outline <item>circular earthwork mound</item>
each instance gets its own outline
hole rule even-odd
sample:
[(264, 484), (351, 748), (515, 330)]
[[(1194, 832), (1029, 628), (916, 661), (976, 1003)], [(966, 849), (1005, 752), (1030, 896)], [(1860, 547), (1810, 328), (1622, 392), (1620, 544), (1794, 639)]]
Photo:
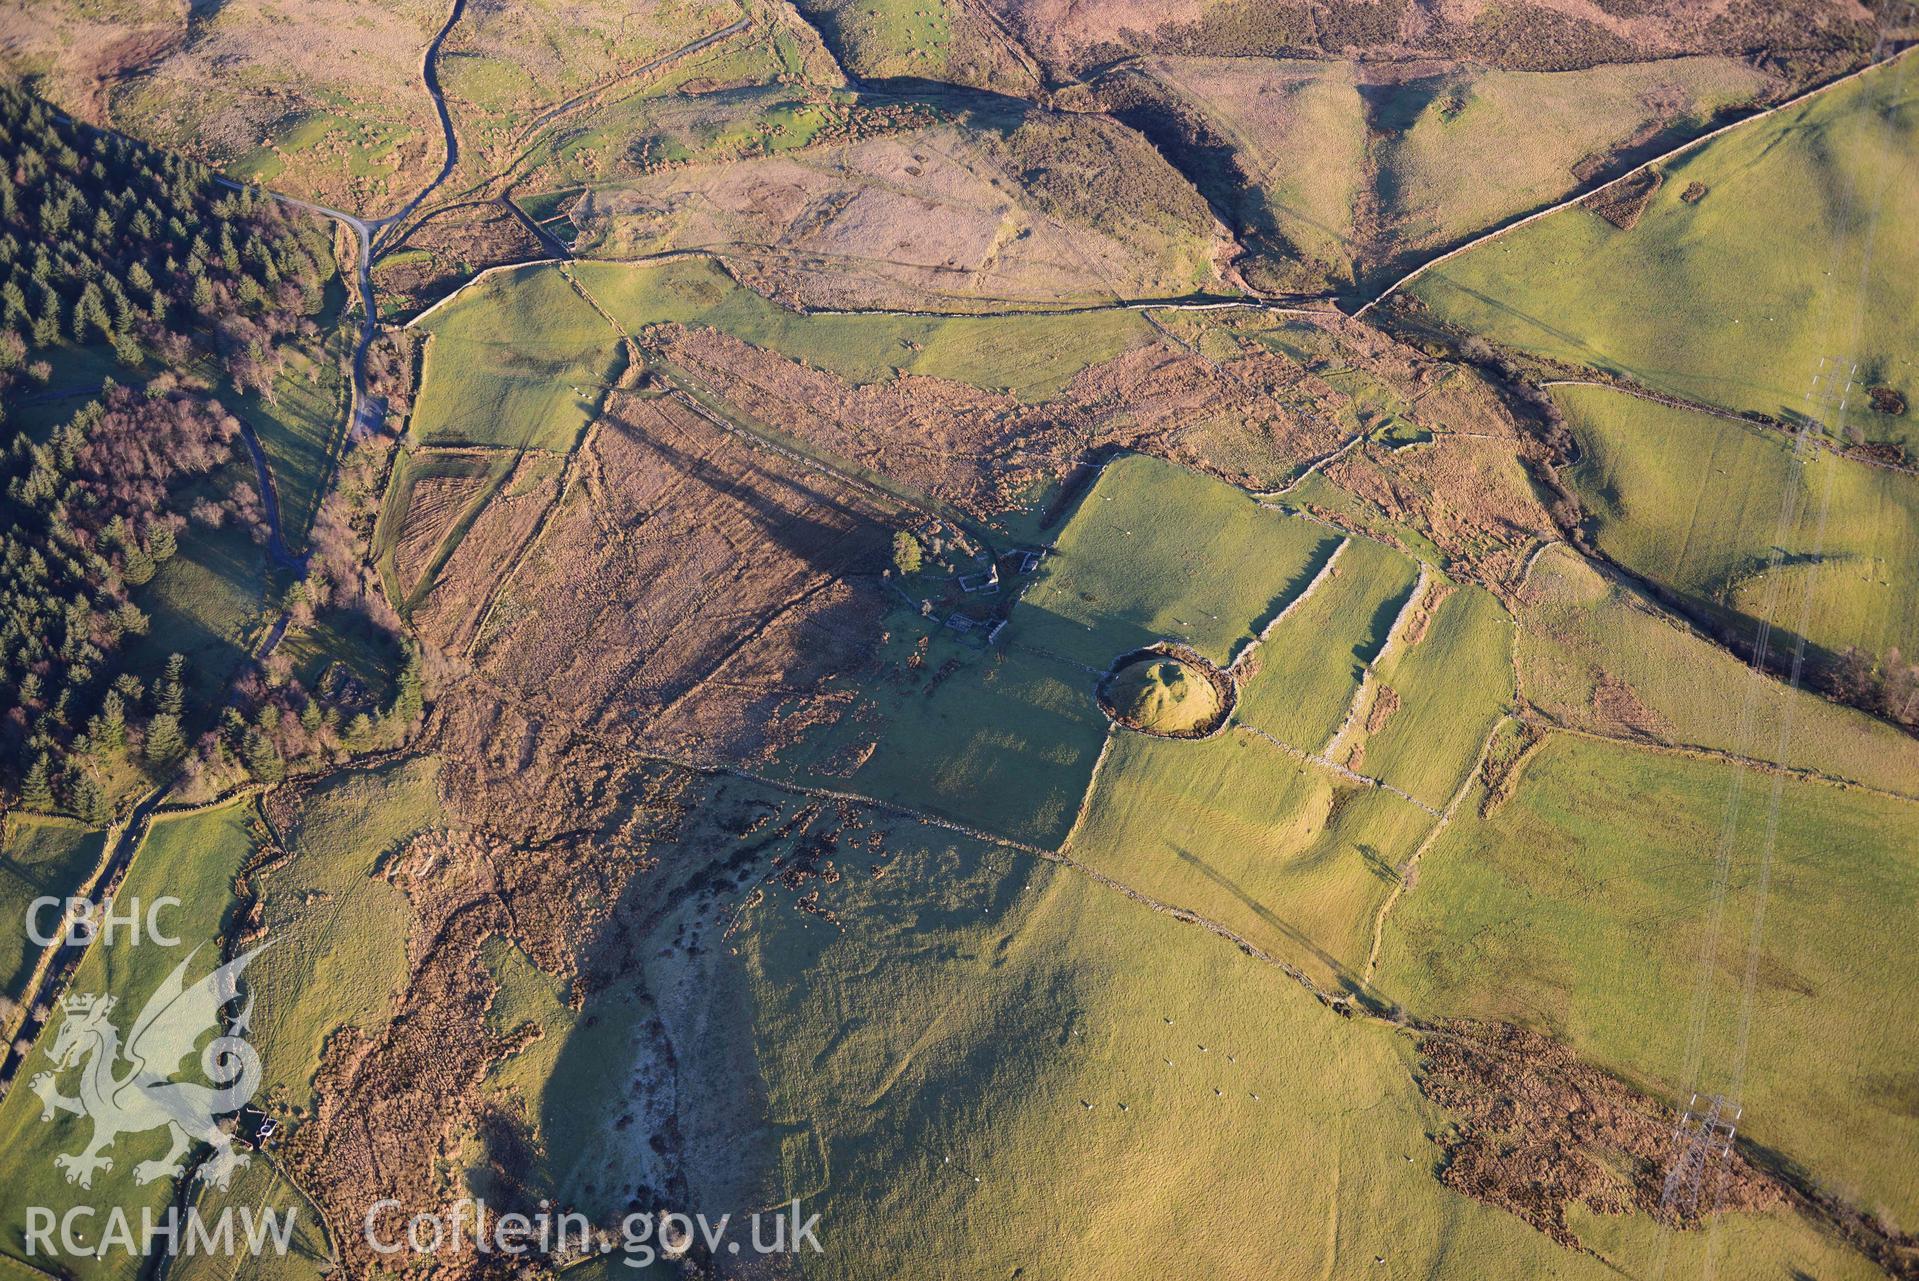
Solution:
[(1186, 646), (1162, 642), (1121, 656), (1099, 683), (1096, 694), (1100, 706), (1111, 720), (1137, 732), (1170, 738), (1195, 739), (1210, 737), (1224, 726), (1237, 699), (1233, 677)]

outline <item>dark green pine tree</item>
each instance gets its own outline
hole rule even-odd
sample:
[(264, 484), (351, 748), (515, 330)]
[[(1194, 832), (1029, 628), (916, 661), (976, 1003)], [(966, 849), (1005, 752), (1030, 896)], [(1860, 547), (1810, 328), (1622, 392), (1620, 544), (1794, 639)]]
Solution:
[(410, 649), (398, 679), (398, 690), (393, 707), (393, 716), (403, 725), (410, 724), (423, 710), (423, 687), (419, 656)]
[(95, 825), (104, 825), (110, 817), (111, 811), (105, 791), (92, 775), (83, 770), (75, 771), (70, 784), (68, 804), (70, 811), (85, 822)]
[(149, 723), (144, 748), (147, 759), (156, 764), (163, 764), (179, 754), (184, 745), (177, 716), (162, 712), (156, 714)]
[(54, 346), (60, 341), (61, 333), (62, 312), (59, 297), (52, 289), (46, 289), (42, 296), (41, 311), (35, 322), (33, 330), (33, 342), (35, 346), (44, 348)]
[(99, 729), (93, 736), (103, 748), (116, 750), (125, 746), (127, 738), (127, 729), (125, 711), (125, 700), (117, 690), (110, 690), (104, 698), (99, 716)]
[(172, 652), (167, 659), (161, 681), (157, 687), (156, 700), (159, 712), (177, 717), (182, 713), (184, 694), (183, 682), (185, 666), (184, 655)]
[(49, 777), (49, 765), (47, 756), (43, 753), (36, 758), (24, 778), (21, 791), (21, 802), (24, 807), (32, 810), (45, 811), (52, 809), (54, 799)]
[(277, 783), (285, 777), (285, 765), (277, 746), (268, 731), (257, 724), (247, 729), (242, 741), (240, 755), (247, 769), (255, 778), (268, 783)]

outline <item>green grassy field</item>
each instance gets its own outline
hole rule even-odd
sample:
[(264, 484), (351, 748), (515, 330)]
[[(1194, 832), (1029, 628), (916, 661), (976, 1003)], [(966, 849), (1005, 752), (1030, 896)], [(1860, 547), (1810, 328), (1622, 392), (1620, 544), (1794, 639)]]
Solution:
[(1304, 751), (1321, 751), (1344, 720), (1363, 673), (1385, 643), (1387, 631), (1414, 586), (1417, 570), (1405, 556), (1364, 538), (1348, 539), (1330, 574), (1270, 632), (1248, 661), (1236, 718)]
[(504, 1091), (516, 1091), (536, 1098), (545, 1091), (566, 1038), (563, 1031), (575, 1025), (579, 1015), (566, 1007), (567, 983), (541, 971), (521, 949), (497, 935), (483, 944), (483, 958), (498, 988), (485, 1016), (490, 1028), (503, 1036), (530, 1024), (541, 1029), (542, 1036), (495, 1066), (489, 1076), (489, 1084)]
[[(1202, 113), (1208, 125), (1232, 146), (1239, 169), (1253, 182), (1230, 196), (1239, 222), (1281, 237), (1303, 260), (1297, 284), (1310, 284), (1314, 275), (1350, 282), (1358, 249), (1354, 224), (1356, 206), (1361, 197), (1368, 141), (1354, 63), (1332, 60), (1207, 58), (1158, 58), (1145, 65), (1148, 74), (1188, 108)], [(1229, 195), (1222, 183), (1207, 193), (1217, 199)]]
[[(1836, 411), (1807, 399), (1808, 386), (1823, 357), (1859, 367), (1845, 423), (1873, 438), (1919, 446), (1912, 413), (1894, 419), (1865, 408), (1864, 386), (1888, 386), (1919, 403), (1911, 352), (1919, 348), (1919, 322), (1907, 284), (1919, 269), (1919, 97), (1910, 56), (1810, 101), (1715, 140), (1664, 167), (1664, 181), (1632, 230), (1621, 230), (1582, 208), (1569, 209), (1486, 244), (1423, 275), (1411, 288), (1440, 319), (1522, 350), (1631, 377), (1646, 385), (1698, 401), (1786, 417), (1806, 412), (1835, 427)], [(1704, 191), (1695, 202), (1683, 198), (1696, 183)]]
[[(187, 816), (157, 819), (119, 889), (119, 902), (151, 904), (165, 895), (179, 899), (179, 906), (162, 910), (161, 926), (182, 940), (181, 946), (128, 945), (123, 933), (114, 947), (96, 943), (82, 959), (68, 992), (112, 994), (118, 1004), (113, 1019), (124, 1037), (149, 995), (197, 947), (186, 981), (195, 982), (218, 966), (218, 949), (210, 944), (230, 929), (235, 875), (255, 847), (251, 827), (257, 813), (249, 801)], [(112, 1147), (113, 1169), (95, 1174), (91, 1190), (67, 1183), (53, 1162), (56, 1154), (81, 1150), (91, 1134), (90, 1121), (61, 1112), (51, 1123), (40, 1121), (40, 1099), (28, 1088), (16, 1088), (0, 1104), (0, 1170), (10, 1191), (0, 1211), (0, 1250), (23, 1258), (25, 1206), (44, 1206), (59, 1214), (77, 1205), (122, 1206), (137, 1225), (142, 1207), (159, 1214), (171, 1196), (172, 1184), (164, 1178), (140, 1187), (133, 1181), (136, 1163), (165, 1153), (166, 1137), (156, 1132), (124, 1135)], [(143, 1260), (113, 1252), (105, 1258), (65, 1258), (58, 1262), (78, 1278), (136, 1278)], [(47, 1054), (62, 1021), (57, 1014), (21, 1067), (21, 1083), (52, 1067)], [(63, 1092), (72, 1092), (72, 1074), (67, 1072)]]
[[(638, 161), (673, 164), (715, 162), (792, 150), (809, 145), (833, 109), (851, 100), (844, 92), (818, 87), (804, 94), (777, 79), (783, 70), (801, 65), (819, 48), (799, 49), (785, 30), (777, 30), (772, 46), (727, 41), (662, 69), (632, 93), (606, 95), (601, 102), (551, 124), (518, 150), (512, 169), (540, 197), (557, 189), (605, 186), (610, 175), (635, 176)], [(732, 81), (738, 86), (722, 97), (680, 93), (685, 85), (701, 81)]]
[(1058, 393), (1080, 370), (1149, 340), (1153, 331), (1145, 319), (1130, 310), (1067, 316), (1027, 315), (996, 318), (829, 315), (804, 315), (778, 306), (740, 286), (708, 259), (692, 259), (653, 264), (582, 262), (571, 268), (594, 297), (629, 330), (667, 321), (717, 328), (749, 343), (824, 368), (855, 384), (880, 383), (905, 373), (944, 378), (1037, 401)]
[[(844, 680), (856, 701), (838, 723), (782, 757), (781, 767), (800, 781), (903, 804), (1015, 839), (1049, 845), (1063, 838), (1072, 822), (1105, 735), (1107, 721), (1094, 699), (1095, 678), (1070, 664), (1016, 647), (982, 650), (957, 639), (951, 630), (902, 609), (892, 612), (872, 671)], [(912, 662), (922, 636), (931, 637), (922, 663)], [(1015, 637), (1022, 605), (1005, 635)]]
[[(224, 168), (236, 177), (282, 189), (337, 196), (345, 179), (358, 180), (346, 189), (371, 181), (377, 190), (390, 182), (394, 153), (420, 139), (427, 131), (385, 121), (371, 123), (327, 109), (297, 113), (277, 136), (260, 146), (234, 155)], [(155, 110), (157, 105), (143, 101), (133, 104), (136, 110)], [(337, 95), (324, 95), (321, 100), (344, 106)], [(356, 202), (344, 202), (351, 209)]]
[[(1919, 647), (1919, 480), (1822, 451), (1810, 452), (1796, 477), (1790, 438), (1778, 433), (1659, 405), (1600, 388), (1558, 388), (1556, 392), (1581, 447), (1582, 459), (1567, 475), (1590, 513), (1598, 545), (1625, 566), (1700, 602), (1746, 635), (1759, 617), (1775, 623), (1774, 647), (1788, 646), (1806, 610), (1808, 640), (1832, 654), (1854, 644), (1878, 655), (1895, 646), (1910, 654)], [(1768, 553), (1777, 540), (1787, 556), (1769, 576)], [(1787, 494), (1793, 497), (1792, 519), (1780, 535)]]
[[(39, 817), (17, 812), (8, 815), (0, 832), (0, 919), (8, 923), (0, 939), (0, 996), (18, 1000), (41, 953), (27, 935), (28, 914), (33, 901), (44, 896), (63, 899), (75, 893), (94, 871), (104, 850), (104, 834), (71, 820)], [(46, 907), (37, 919), (41, 932), (57, 931), (61, 911)], [(0, 1021), (0, 1032), (12, 1028), (12, 1016)]]
[(1523, 696), (1553, 717), (1606, 732), (1643, 734), (1664, 742), (1705, 747), (1755, 757), (1919, 796), (1919, 741), (1877, 719), (1773, 679), (1754, 675), (1748, 665), (1722, 648), (1659, 617), (1650, 603), (1627, 586), (1609, 580), (1568, 549), (1554, 548), (1542, 554), (1529, 573), (1519, 627), (1518, 652)]
[(182, 1281), (318, 1281), (334, 1273), (325, 1225), (318, 1211), (280, 1171), (269, 1156), (257, 1156), (235, 1175), (225, 1192), (201, 1184), (193, 1195), (193, 1206), (203, 1221), (217, 1223), (221, 1214), (232, 1211), (237, 1240), (251, 1215), (256, 1223), (269, 1214), (293, 1225), (286, 1253), (245, 1251), (187, 1254), (175, 1259), (167, 1274)]
[(188, 706), (210, 704), (220, 700), (237, 666), (244, 661), (266, 618), (269, 571), (265, 551), (231, 520), (216, 530), (193, 523), (179, 537), (177, 554), (161, 564), (153, 579), (133, 593), (133, 601), (150, 616), (150, 632), (128, 646), (128, 667), (148, 680), (162, 671), (168, 655), (178, 651), (187, 659)]
[[(779, 1157), (768, 1182), (821, 1213), (825, 1254), (814, 1270), (851, 1279), (924, 1274), (937, 1260), (964, 1259), (969, 1275), (1059, 1277), (1375, 1277), (1387, 1274), (1450, 1278), (1612, 1277), (1660, 1238), (1683, 1274), (1700, 1263), (1705, 1234), (1667, 1238), (1642, 1220), (1605, 1225), (1605, 1259), (1560, 1249), (1512, 1217), (1447, 1191), (1434, 1180), (1432, 1134), (1445, 1123), (1413, 1090), (1410, 1045), (1378, 1024), (1341, 1021), (1314, 1004), (1290, 980), (1203, 931), (1150, 912), (1072, 871), (933, 836), (898, 833), (884, 879), (853, 872), (822, 892), (839, 929), (770, 900), (743, 916), (734, 947), (711, 967), (713, 991), (738, 982), (750, 995), (753, 1080)], [(1732, 1273), (1752, 1274), (1762, 1260), (1801, 1260), (1822, 1278), (1870, 1273), (1795, 1219), (1733, 1219), (1719, 1242)]]
[(1217, 663), (1227, 663), (1310, 580), (1338, 544), (1338, 536), (1320, 526), (1265, 509), (1240, 490), (1160, 460), (1134, 455), (1112, 461), (1082, 501), (1023, 597), (1013, 627), (1013, 640), (1098, 668), (1138, 646), (1162, 639), (1180, 639)]
[(1116, 735), (1082, 821), (1066, 850), (1073, 858), (1161, 901), (1205, 914), (1306, 972), (1329, 991), (1355, 986), (1369, 947), (1372, 918), (1397, 874), (1434, 819), (1390, 793), (1344, 782), (1321, 767), (1296, 760), (1252, 734), (1240, 731), (1202, 742), (1163, 740), (1127, 732)]
[(420, 389), (409, 432), (420, 443), (568, 449), (596, 411), (604, 388), (613, 381), (623, 358), (614, 331), (553, 267), (502, 272), (477, 285), (420, 323), (430, 336), (423, 360)]
[(863, 4), (845, 0), (811, 0), (801, 7), (821, 24), (831, 46), (847, 59), (852, 69), (861, 77), (882, 78), (899, 76), (936, 77), (946, 71), (953, 35), (947, 0), (868, 0)]
[(128, 368), (120, 362), (110, 347), (100, 344), (77, 345), (64, 341), (42, 351), (52, 370), (44, 390), (27, 390), (8, 405), (8, 422), (43, 441), (53, 428), (67, 422), (89, 399), (97, 395), (106, 380), (132, 382)]
[[(1386, 932), (1378, 990), (1422, 1016), (1461, 1015), (1511, 1019), (1555, 1032), (1583, 1054), (1683, 1104), (1686, 1090), (1734, 1091), (1745, 1108), (1740, 1133), (1803, 1164), (1820, 1184), (1896, 1224), (1910, 1223), (1919, 1207), (1910, 1172), (1919, 1156), (1919, 1114), (1913, 1109), (1915, 1036), (1910, 1021), (1889, 1016), (1888, 998), (1919, 981), (1919, 960), (1906, 925), (1919, 901), (1919, 806), (1812, 783), (1747, 775), (1733, 767), (1560, 736), (1551, 739), (1527, 764), (1516, 794), (1486, 819), (1471, 800), (1421, 863), (1419, 885), (1400, 901)], [(1711, 970), (1703, 1068), (1697, 1082), (1681, 1079), (1716, 855), (1734, 786), (1742, 787), (1722, 930)], [(1759, 870), (1772, 786), (1780, 789), (1777, 840), (1755, 968), (1747, 1055), (1737, 1058)]]
[(1730, 57), (1689, 57), (1550, 72), (1458, 68), (1378, 92), (1373, 108), (1376, 122), (1393, 130), (1379, 150), (1380, 186), (1399, 256), (1432, 252), (1519, 214), (1548, 204), (1575, 188), (1574, 166), (1610, 154), (1659, 117), (1654, 101), (1672, 114), (1658, 135), (1671, 143), (1709, 130), (1719, 109), (1751, 101), (1765, 86), (1765, 78), (1749, 64)]
[(1365, 739), (1364, 770), (1401, 788), (1435, 808), (1443, 807), (1473, 767), (1488, 733), (1510, 706), (1513, 696), (1512, 621), (1493, 595), (1474, 585), (1461, 585), (1439, 604), (1423, 637), (1413, 644), (1395, 643), (1378, 667), (1380, 687), (1394, 690), (1400, 701), (1381, 727)]
[(259, 876), (260, 918), (273, 945), (250, 972), (260, 997), (255, 1039), (267, 1072), (258, 1101), (280, 1111), (306, 1109), (325, 1039), (346, 1024), (376, 1035), (388, 1016), (392, 991), (404, 980), (411, 912), (403, 891), (374, 874), (380, 862), (408, 836), (442, 821), (434, 785), (437, 760), (414, 758), (373, 771), (341, 774), (300, 795), (279, 834), (291, 857)]
[(1418, 261), (1485, 228), (1558, 199), (1575, 186), (1574, 166), (1607, 157), (1645, 132), (1671, 139), (1704, 132), (1720, 108), (1749, 101), (1767, 85), (1761, 73), (1731, 57), (1684, 57), (1553, 72), (1512, 71), (1436, 60), (1398, 77), (1384, 76), (1350, 61), (1163, 57), (1147, 62), (1146, 71), (1229, 146), (1246, 185), (1231, 194), (1241, 224), (1276, 233), (1300, 260), (1283, 285), (1308, 289), (1315, 273), (1338, 286), (1384, 280), (1396, 265)]

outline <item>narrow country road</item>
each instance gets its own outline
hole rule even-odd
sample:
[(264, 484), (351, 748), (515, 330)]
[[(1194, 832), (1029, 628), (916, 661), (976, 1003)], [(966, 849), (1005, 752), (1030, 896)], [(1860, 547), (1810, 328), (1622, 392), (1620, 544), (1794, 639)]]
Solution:
[[(364, 361), (376, 330), (375, 297), (371, 274), (376, 232), (402, 219), (447, 178), (457, 160), (457, 144), (450, 116), (443, 101), (434, 64), (439, 49), (465, 9), (465, 0), (454, 0), (448, 18), (423, 54), (422, 77), (438, 111), (445, 137), (446, 155), (439, 174), (397, 214), (372, 221), (317, 203), (255, 187), (215, 174), (214, 181), (232, 190), (259, 190), (282, 204), (327, 217), (352, 230), (358, 242), (358, 283), (363, 312), (360, 339), (353, 356), (349, 427), (371, 424), (364, 382)], [(42, 1029), (38, 1011), (51, 1008), (85, 952), (87, 944), (67, 942), (48, 947), (20, 1003), (28, 1013), (0, 1058), (0, 1094), (8, 1090), (24, 1056), (19, 1047), (32, 1047)], [(137, 801), (123, 826), (109, 830), (109, 848), (86, 895), (95, 901), (112, 892), (142, 842), (151, 818), (174, 786), (171, 778)], [(307, 557), (294, 555), (286, 545), (277, 491), (264, 449), (252, 425), (242, 420), (242, 436), (259, 477), (270, 532), (269, 553), (276, 565), (303, 570)], [(289, 615), (283, 611), (269, 628), (255, 652), (255, 658), (269, 655), (287, 631)]]
[(268, 552), (275, 565), (304, 573), (307, 557), (293, 555), (286, 545), (277, 490), (263, 447), (252, 424), (243, 418), (239, 418), (241, 434), (260, 480), (262, 501), (269, 529)]
[[(8, 1092), (28, 1049), (35, 1042), (73, 970), (78, 966), (89, 942), (68, 940), (54, 943), (45, 950), (18, 1001), (24, 1017), (0, 1056), (0, 1097)], [(108, 848), (89, 886), (79, 891), (98, 907), (103, 896), (110, 895), (143, 839), (152, 815), (174, 785), (170, 779), (137, 801), (122, 828), (108, 828)]]
[[(366, 394), (364, 372), (366, 354), (375, 335), (377, 317), (375, 293), (371, 273), (377, 250), (382, 250), (381, 233), (403, 220), (449, 177), (458, 159), (457, 137), (439, 83), (436, 60), (441, 47), (464, 12), (466, 0), (454, 0), (446, 20), (422, 53), (421, 76), (439, 117), (444, 139), (444, 157), (439, 173), (396, 213), (375, 219), (365, 219), (325, 205), (262, 188), (252, 188), (283, 204), (333, 219), (352, 231), (358, 242), (357, 284), (363, 313), (360, 338), (352, 362), (351, 426), (363, 428), (377, 427), (383, 407), (370, 405)], [(215, 181), (234, 190), (247, 190), (247, 185), (217, 174)]]
[[(444, 143), (443, 163), (437, 175), (396, 213), (380, 220), (378, 226), (383, 229), (402, 222), (434, 191), (440, 187), (451, 174), (458, 160), (457, 138), (438, 78), (436, 59), (443, 44), (464, 12), (465, 0), (454, 0), (447, 18), (422, 55), (421, 74), (425, 87), (432, 100), (442, 128)], [(384, 252), (389, 246), (381, 244), (376, 237), (375, 247)]]

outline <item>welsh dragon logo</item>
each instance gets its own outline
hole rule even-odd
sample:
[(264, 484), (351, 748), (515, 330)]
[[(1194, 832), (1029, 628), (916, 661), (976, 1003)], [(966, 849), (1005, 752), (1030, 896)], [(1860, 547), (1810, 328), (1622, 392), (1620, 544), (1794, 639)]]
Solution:
[[(50, 1052), (55, 1070), (38, 1074), (29, 1084), (42, 1101), (43, 1123), (62, 1111), (92, 1120), (94, 1132), (83, 1150), (54, 1158), (68, 1181), (87, 1189), (97, 1171), (111, 1171), (113, 1162), (105, 1152), (119, 1136), (166, 1127), (171, 1146), (163, 1157), (138, 1163), (132, 1172), (138, 1185), (184, 1174), (184, 1157), (196, 1141), (212, 1145), (213, 1153), (199, 1171), (199, 1178), (222, 1189), (249, 1158), (236, 1151), (218, 1119), (246, 1105), (263, 1079), (259, 1054), (245, 1039), (252, 1009), (251, 997), (224, 1034), (215, 1037), (200, 1054), (200, 1068), (210, 1085), (174, 1080), (203, 1034), (219, 1029), (222, 1008), (238, 998), (238, 977), (265, 945), (228, 962), (189, 988), (183, 981), (196, 950), (175, 968), (141, 1010), (123, 1044), (112, 1017), (116, 998), (92, 994), (70, 996), (61, 1003), (64, 1016)], [(59, 1093), (58, 1074), (78, 1067), (77, 1098)]]

